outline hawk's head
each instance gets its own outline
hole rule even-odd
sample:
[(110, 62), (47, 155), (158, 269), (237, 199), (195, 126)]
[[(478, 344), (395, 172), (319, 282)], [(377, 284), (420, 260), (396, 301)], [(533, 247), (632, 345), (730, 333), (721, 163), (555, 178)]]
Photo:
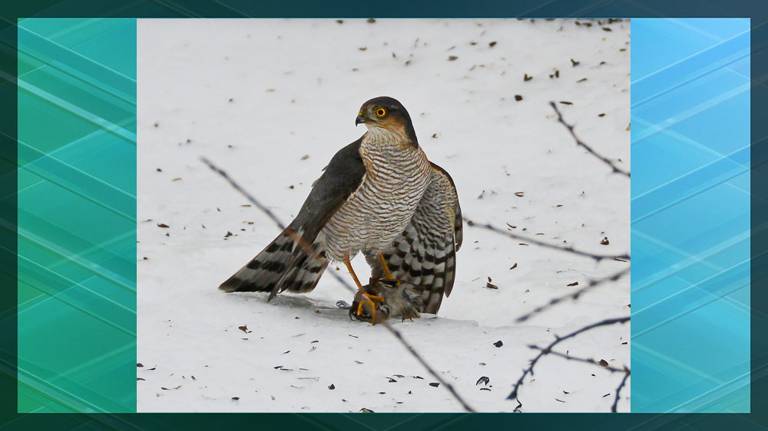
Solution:
[(402, 104), (397, 100), (390, 97), (383, 96), (371, 99), (365, 102), (361, 107), (355, 121), (356, 125), (363, 123), (370, 129), (377, 128), (399, 133), (407, 137), (413, 145), (418, 146), (417, 140), (409, 114)]

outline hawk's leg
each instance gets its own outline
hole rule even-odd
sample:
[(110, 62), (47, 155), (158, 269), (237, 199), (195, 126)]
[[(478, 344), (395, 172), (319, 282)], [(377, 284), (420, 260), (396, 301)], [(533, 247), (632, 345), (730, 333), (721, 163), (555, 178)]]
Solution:
[(377, 302), (383, 302), (384, 298), (381, 296), (373, 295), (366, 292), (359, 280), (352, 266), (348, 255), (345, 255), (343, 259), (344, 263), (353, 279), (357, 287), (359, 292), (363, 299), (358, 304), (356, 315), (360, 316), (364, 314), (364, 307), (368, 308), (369, 313), (372, 322), (376, 322)]
[(385, 279), (390, 282), (394, 282), (395, 285), (398, 285), (399, 283), (395, 276), (393, 275), (383, 254), (379, 253), (378, 257)]

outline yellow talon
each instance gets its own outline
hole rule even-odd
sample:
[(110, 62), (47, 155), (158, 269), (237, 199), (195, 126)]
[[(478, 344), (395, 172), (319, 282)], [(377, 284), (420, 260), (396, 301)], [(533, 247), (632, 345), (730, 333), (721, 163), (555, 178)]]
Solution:
[[(384, 297), (367, 293), (358, 278), (350, 262), (349, 256), (344, 256), (343, 261), (354, 281), (358, 289), (358, 292), (361, 298), (358, 302), (355, 315), (359, 317), (363, 315), (366, 308), (368, 308), (372, 324), (376, 324), (377, 310), (377, 303), (384, 303)], [(389, 270), (383, 255), (379, 254), (379, 258), (384, 270), (385, 277), (391, 281), (396, 279)]]
[(392, 273), (388, 266), (388, 264), (386, 260), (383, 255), (384, 254), (379, 254), (378, 257), (379, 261), (381, 265), (384, 276), (387, 281), (395, 281), (396, 286), (399, 282), (396, 278)]
[(377, 302), (383, 302), (384, 298), (382, 296), (372, 295), (364, 292), (360, 295), (365, 299), (361, 299), (358, 303), (356, 314), (358, 316), (362, 316), (365, 309), (365, 305), (368, 305), (369, 312), (371, 319), (371, 323), (376, 324)]

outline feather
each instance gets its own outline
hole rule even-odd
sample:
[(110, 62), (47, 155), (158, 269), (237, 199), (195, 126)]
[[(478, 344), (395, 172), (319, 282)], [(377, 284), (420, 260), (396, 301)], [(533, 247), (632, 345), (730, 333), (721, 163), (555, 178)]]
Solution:
[(321, 176), (313, 185), (312, 190), (302, 206), (297, 216), (284, 231), (236, 273), (220, 285), (220, 289), (227, 292), (260, 291), (271, 291), (270, 300), (278, 293), (287, 289), (296, 292), (304, 292), (314, 289), (329, 262), (324, 253), (324, 241), (320, 232), (327, 222), (339, 208), (358, 187), (362, 181), (365, 171), (359, 152), (362, 137), (356, 141), (344, 147), (335, 154)]
[[(450, 295), (455, 281), (456, 269), (456, 252), (460, 247), (463, 239), (461, 212), (455, 186), (449, 174), (443, 169), (432, 162), (430, 182), (410, 223), (383, 254), (388, 267), (397, 280), (406, 285), (415, 299), (417, 311), (437, 314), (444, 296)], [(372, 279), (383, 278), (384, 271), (376, 255), (365, 255), (372, 268)], [(397, 310), (391, 310), (393, 315), (398, 315)]]

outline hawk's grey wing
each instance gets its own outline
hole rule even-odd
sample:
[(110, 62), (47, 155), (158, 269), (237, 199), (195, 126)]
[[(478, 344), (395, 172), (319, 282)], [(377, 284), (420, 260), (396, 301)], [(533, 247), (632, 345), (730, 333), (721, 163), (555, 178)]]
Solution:
[(365, 168), (359, 152), (362, 137), (338, 151), (328, 164), (320, 178), (313, 183), (311, 192), (303, 204), (298, 214), (289, 227), (301, 232), (306, 241), (312, 242), (323, 227), (331, 217), (339, 208), (360, 185), (365, 173)]
[[(395, 240), (384, 256), (389, 268), (397, 279), (412, 286), (411, 290), (420, 311), (437, 314), (443, 297), (450, 295), (455, 279), (456, 252), (461, 246), (463, 234), (461, 212), (456, 189), (452, 179), (448, 173), (436, 164), (431, 163), (432, 170), (430, 182), (408, 226)], [(365, 256), (373, 269), (372, 274), (373, 278), (381, 278), (384, 274), (376, 256)]]
[(304, 202), (298, 214), (286, 229), (261, 252), (219, 287), (226, 292), (240, 291), (271, 291), (270, 300), (277, 292), (287, 289), (299, 292), (308, 291), (315, 287), (328, 263), (328, 261), (316, 240), (319, 233), (331, 217), (360, 185), (366, 171), (359, 152), (362, 137), (337, 152), (331, 160), (321, 176), (313, 185), (310, 193)]

